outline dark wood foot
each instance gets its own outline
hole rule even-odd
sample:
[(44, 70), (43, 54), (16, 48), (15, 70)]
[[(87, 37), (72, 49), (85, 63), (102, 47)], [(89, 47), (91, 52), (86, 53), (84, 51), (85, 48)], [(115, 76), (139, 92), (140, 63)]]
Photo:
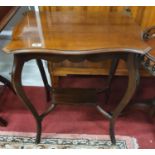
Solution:
[(132, 103), (127, 107), (125, 108), (124, 113), (125, 114), (129, 113), (130, 112), (135, 110), (142, 111), (148, 114), (148, 117), (151, 122), (152, 122), (153, 118), (155, 115), (155, 99), (153, 98), (154, 99), (144, 100), (140, 102)]
[(8, 124), (8, 122), (1, 117), (0, 118), (0, 126), (6, 127)]
[(35, 143), (38, 144), (39, 144), (41, 140), (42, 126), (42, 120), (38, 120), (37, 123), (37, 130), (36, 139)]
[(149, 111), (149, 115), (151, 118), (155, 116), (155, 100), (153, 100)]
[(109, 129), (110, 137), (112, 145), (116, 145), (115, 131), (114, 129), (115, 123), (112, 119), (110, 122)]
[[(10, 81), (2, 76), (0, 74), (0, 81), (6, 86), (15, 94), (16, 94)], [(8, 124), (8, 122), (1, 117), (0, 118), (0, 126), (6, 127)]]

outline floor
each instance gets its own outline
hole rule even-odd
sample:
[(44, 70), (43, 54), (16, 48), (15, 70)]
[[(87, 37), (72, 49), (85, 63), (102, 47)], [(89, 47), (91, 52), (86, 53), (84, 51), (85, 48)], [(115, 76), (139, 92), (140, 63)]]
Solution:
[[(108, 131), (109, 121), (98, 112), (94, 106), (90, 106), (82, 104), (79, 106), (74, 105), (70, 106), (71, 105), (58, 104), (54, 110), (43, 120), (43, 133), (62, 133), (71, 134), (69, 133), (78, 134), (90, 134), (97, 135), (95, 134), (104, 135), (108, 135)], [(131, 109), (118, 118), (116, 122), (116, 135), (124, 135), (134, 137), (136, 138), (140, 148), (155, 148), (155, 120), (149, 119), (148, 111), (139, 110)], [(8, 121), (8, 127), (0, 127), (0, 131), (4, 131), (29, 132), (36, 132), (36, 124), (34, 119), (31, 113), (25, 107), (21, 102), (17, 96), (7, 89), (1, 98), (1, 102), (0, 115)], [(105, 77), (89, 77), (83, 76), (79, 77), (72, 76), (68, 77), (60, 78), (60, 87), (70, 87), (77, 88), (75, 87), (88, 88), (103, 88), (107, 80)], [(112, 88), (112, 92), (108, 103), (105, 102), (105, 98), (104, 93), (98, 96), (98, 102), (104, 109), (108, 111), (116, 106), (120, 100), (126, 88), (127, 78), (125, 77), (116, 77), (113, 81)], [(29, 98), (40, 114), (52, 104), (50, 102), (46, 102), (45, 91), (43, 87), (35, 87), (25, 86), (24, 89)], [(148, 79), (142, 79), (140, 88), (136, 94), (134, 100), (141, 100), (149, 98), (155, 95), (153, 89), (155, 87), (155, 83), (153, 78)], [(122, 83), (122, 85), (119, 84)]]

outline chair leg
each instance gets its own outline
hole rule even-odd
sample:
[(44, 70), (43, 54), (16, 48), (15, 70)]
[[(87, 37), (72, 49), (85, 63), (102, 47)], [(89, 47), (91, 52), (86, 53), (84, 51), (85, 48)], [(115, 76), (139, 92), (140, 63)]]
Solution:
[(4, 120), (1, 116), (0, 118), (0, 126), (6, 127), (7, 125), (8, 124), (6, 120)]
[(105, 99), (107, 104), (108, 101), (110, 96), (111, 90), (111, 86), (113, 78), (116, 72), (117, 67), (119, 62), (119, 56), (118, 58), (117, 56), (113, 58), (112, 61), (111, 66), (109, 72), (108, 80), (107, 84), (108, 82), (107, 87), (107, 91), (105, 92), (106, 98), (107, 99)]
[[(11, 90), (12, 90), (13, 93), (16, 94), (10, 81), (2, 76), (0, 74), (0, 81), (5, 85)], [(0, 126), (6, 127), (7, 125), (8, 124), (6, 120), (4, 120), (1, 116), (0, 118)]]
[(41, 76), (45, 87), (46, 95), (47, 102), (48, 101), (52, 100), (51, 99), (50, 93), (51, 89), (50, 84), (49, 86), (48, 82), (45, 71), (43, 65), (42, 61), (39, 59), (36, 60)]
[(10, 81), (2, 76), (0, 74), (0, 82), (1, 82), (7, 86), (7, 87), (11, 89), (14, 94), (16, 94)]
[(151, 119), (155, 114), (155, 100), (153, 100), (151, 106), (149, 113)]

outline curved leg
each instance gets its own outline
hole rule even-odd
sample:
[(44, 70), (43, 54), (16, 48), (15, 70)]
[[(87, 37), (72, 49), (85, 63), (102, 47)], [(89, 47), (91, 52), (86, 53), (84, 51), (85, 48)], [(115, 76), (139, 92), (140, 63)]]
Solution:
[[(13, 74), (12, 75), (12, 82), (17, 95), (26, 106), (31, 112), (33, 115), (36, 121), (38, 127), (39, 122), (40, 124), (39, 115), (34, 107), (26, 96), (26, 95), (22, 87), (21, 78), (22, 71), (24, 64), (24, 60), (20, 59), (20, 57), (18, 58), (19, 57), (15, 55), (14, 58)], [(40, 129), (38, 132), (37, 130), (37, 135), (40, 135), (41, 133)], [(38, 142), (40, 141), (40, 137), (37, 136), (38, 139), (35, 141)]]
[(127, 62), (126, 62), (128, 69), (128, 87), (124, 95), (119, 104), (113, 112), (112, 118), (110, 120), (110, 128), (109, 126), (110, 137), (113, 145), (114, 144), (115, 146), (116, 142), (114, 129), (115, 127), (115, 122), (117, 118), (121, 112), (127, 105), (134, 94), (138, 83), (139, 77), (137, 58), (137, 55), (132, 53), (128, 54)]
[(29, 110), (32, 114), (33, 115), (36, 122), (37, 128), (36, 143), (39, 143), (41, 138), (42, 126), (42, 121), (45, 116), (50, 112), (52, 111), (55, 106), (54, 104), (50, 104), (52, 105), (44, 112), (40, 115), (38, 113), (34, 106), (33, 106), (31, 102), (26, 95), (23, 89), (21, 80), (21, 76), (24, 64), (27, 61), (21, 56), (23, 55), (14, 55), (14, 62), (12, 78), (13, 85), (17, 95)]
[(50, 93), (51, 89), (50, 84), (49, 86), (48, 82), (45, 71), (43, 65), (42, 61), (40, 60), (42, 59), (37, 59), (36, 61), (39, 69), (40, 71), (41, 76), (45, 87), (47, 101), (50, 101), (51, 99)]

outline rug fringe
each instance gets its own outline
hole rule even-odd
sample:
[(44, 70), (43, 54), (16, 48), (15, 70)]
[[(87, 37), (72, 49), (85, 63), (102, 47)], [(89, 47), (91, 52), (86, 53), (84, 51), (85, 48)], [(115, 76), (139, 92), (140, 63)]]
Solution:
[(134, 137), (132, 137), (133, 141), (133, 146), (134, 144), (135, 149), (139, 149), (139, 147), (137, 139)]

